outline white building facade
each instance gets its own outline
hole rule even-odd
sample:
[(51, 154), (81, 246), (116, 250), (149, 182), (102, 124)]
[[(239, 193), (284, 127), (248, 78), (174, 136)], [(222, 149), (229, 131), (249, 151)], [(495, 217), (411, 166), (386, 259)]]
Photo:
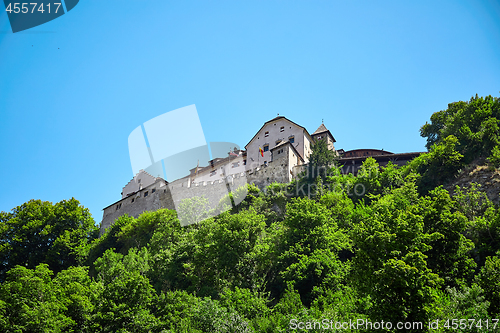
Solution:
[(308, 158), (311, 152), (311, 144), (313, 140), (311, 136), (305, 128), (291, 121), (283, 116), (279, 116), (266, 122), (245, 147), (247, 154), (247, 169), (253, 169), (267, 164), (272, 161), (272, 157), (271, 150), (282, 142), (290, 142), (298, 153), (303, 161), (303, 163), (308, 163)]

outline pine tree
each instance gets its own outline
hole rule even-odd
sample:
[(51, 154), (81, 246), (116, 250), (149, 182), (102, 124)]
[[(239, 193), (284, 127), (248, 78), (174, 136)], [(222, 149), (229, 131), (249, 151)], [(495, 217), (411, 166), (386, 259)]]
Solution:
[(326, 138), (318, 140), (310, 146), (312, 151), (309, 157), (308, 176), (309, 180), (314, 180), (319, 176), (323, 181), (326, 176), (328, 171), (335, 163), (337, 156), (334, 151), (328, 149)]

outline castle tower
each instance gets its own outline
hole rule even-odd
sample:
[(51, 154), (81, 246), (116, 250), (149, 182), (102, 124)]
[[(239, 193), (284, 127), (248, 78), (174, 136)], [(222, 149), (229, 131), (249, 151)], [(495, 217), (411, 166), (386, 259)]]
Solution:
[(318, 127), (318, 128), (311, 136), (313, 137), (314, 141), (317, 141), (321, 139), (325, 139), (326, 137), (328, 149), (334, 151), (335, 151), (334, 144), (336, 141), (331, 133), (326, 127), (323, 123)]

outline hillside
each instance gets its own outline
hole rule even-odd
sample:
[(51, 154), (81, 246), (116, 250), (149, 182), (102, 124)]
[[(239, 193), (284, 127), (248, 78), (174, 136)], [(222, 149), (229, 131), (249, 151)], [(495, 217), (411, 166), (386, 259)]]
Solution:
[[(248, 195), (237, 207), (183, 228), (174, 210), (163, 209), (144, 213), (137, 218), (122, 216), (100, 237), (89, 212), (75, 198), (55, 203), (32, 200), (0, 215), (0, 331), (5, 332), (218, 332), (362, 331), (469, 332), (498, 332), (500, 311), (500, 207), (488, 198), (498, 201), (498, 169), (500, 161), (500, 99), (476, 97), (467, 102), (451, 103), (448, 109), (432, 114), (431, 122), (422, 126), (421, 135), (427, 138), (429, 151), (401, 167), (391, 164), (381, 168), (373, 158), (367, 158), (357, 175), (344, 174), (322, 139), (312, 147), (310, 170), (328, 166), (328, 172), (313, 178), (311, 171), (288, 184), (272, 183), (264, 191), (247, 184)], [(183, 209), (203, 216), (206, 197), (184, 202)], [(472, 180), (480, 183), (488, 195), (469, 185)]]
[(488, 163), (484, 158), (473, 162), (458, 173), (455, 179), (454, 179), (444, 187), (452, 193), (457, 185), (463, 189), (467, 189), (471, 188), (471, 184), (479, 184), (479, 190), (485, 193), (489, 199), (496, 205), (498, 205), (500, 200), (500, 170)]

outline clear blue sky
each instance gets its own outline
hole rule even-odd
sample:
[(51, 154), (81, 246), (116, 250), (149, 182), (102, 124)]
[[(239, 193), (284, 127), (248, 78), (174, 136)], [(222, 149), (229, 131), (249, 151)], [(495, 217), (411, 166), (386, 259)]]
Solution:
[(101, 222), (103, 208), (120, 198), (121, 188), (133, 177), (126, 140), (133, 129), (155, 116), (191, 104), (196, 104), (207, 141), (232, 141), (244, 147), (264, 122), (280, 114), (302, 125), (312, 132), (324, 121), (337, 140), (336, 148), (376, 148), (396, 152), (424, 151), (425, 140), (419, 136), (419, 128), (435, 112), (446, 108), (449, 102), (470, 99), (474, 94), (500, 96), (500, 3), (496, 1), (409, 1), (307, 0), (301, 1), (249, 0), (241, 1), (83, 0), (70, 12), (55, 20), (24, 32), (12, 34), (3, 5), (0, 15), (0, 159), (1, 183), (0, 210), (7, 211), (33, 198), (55, 202), (73, 197), (89, 208), (97, 223)]

